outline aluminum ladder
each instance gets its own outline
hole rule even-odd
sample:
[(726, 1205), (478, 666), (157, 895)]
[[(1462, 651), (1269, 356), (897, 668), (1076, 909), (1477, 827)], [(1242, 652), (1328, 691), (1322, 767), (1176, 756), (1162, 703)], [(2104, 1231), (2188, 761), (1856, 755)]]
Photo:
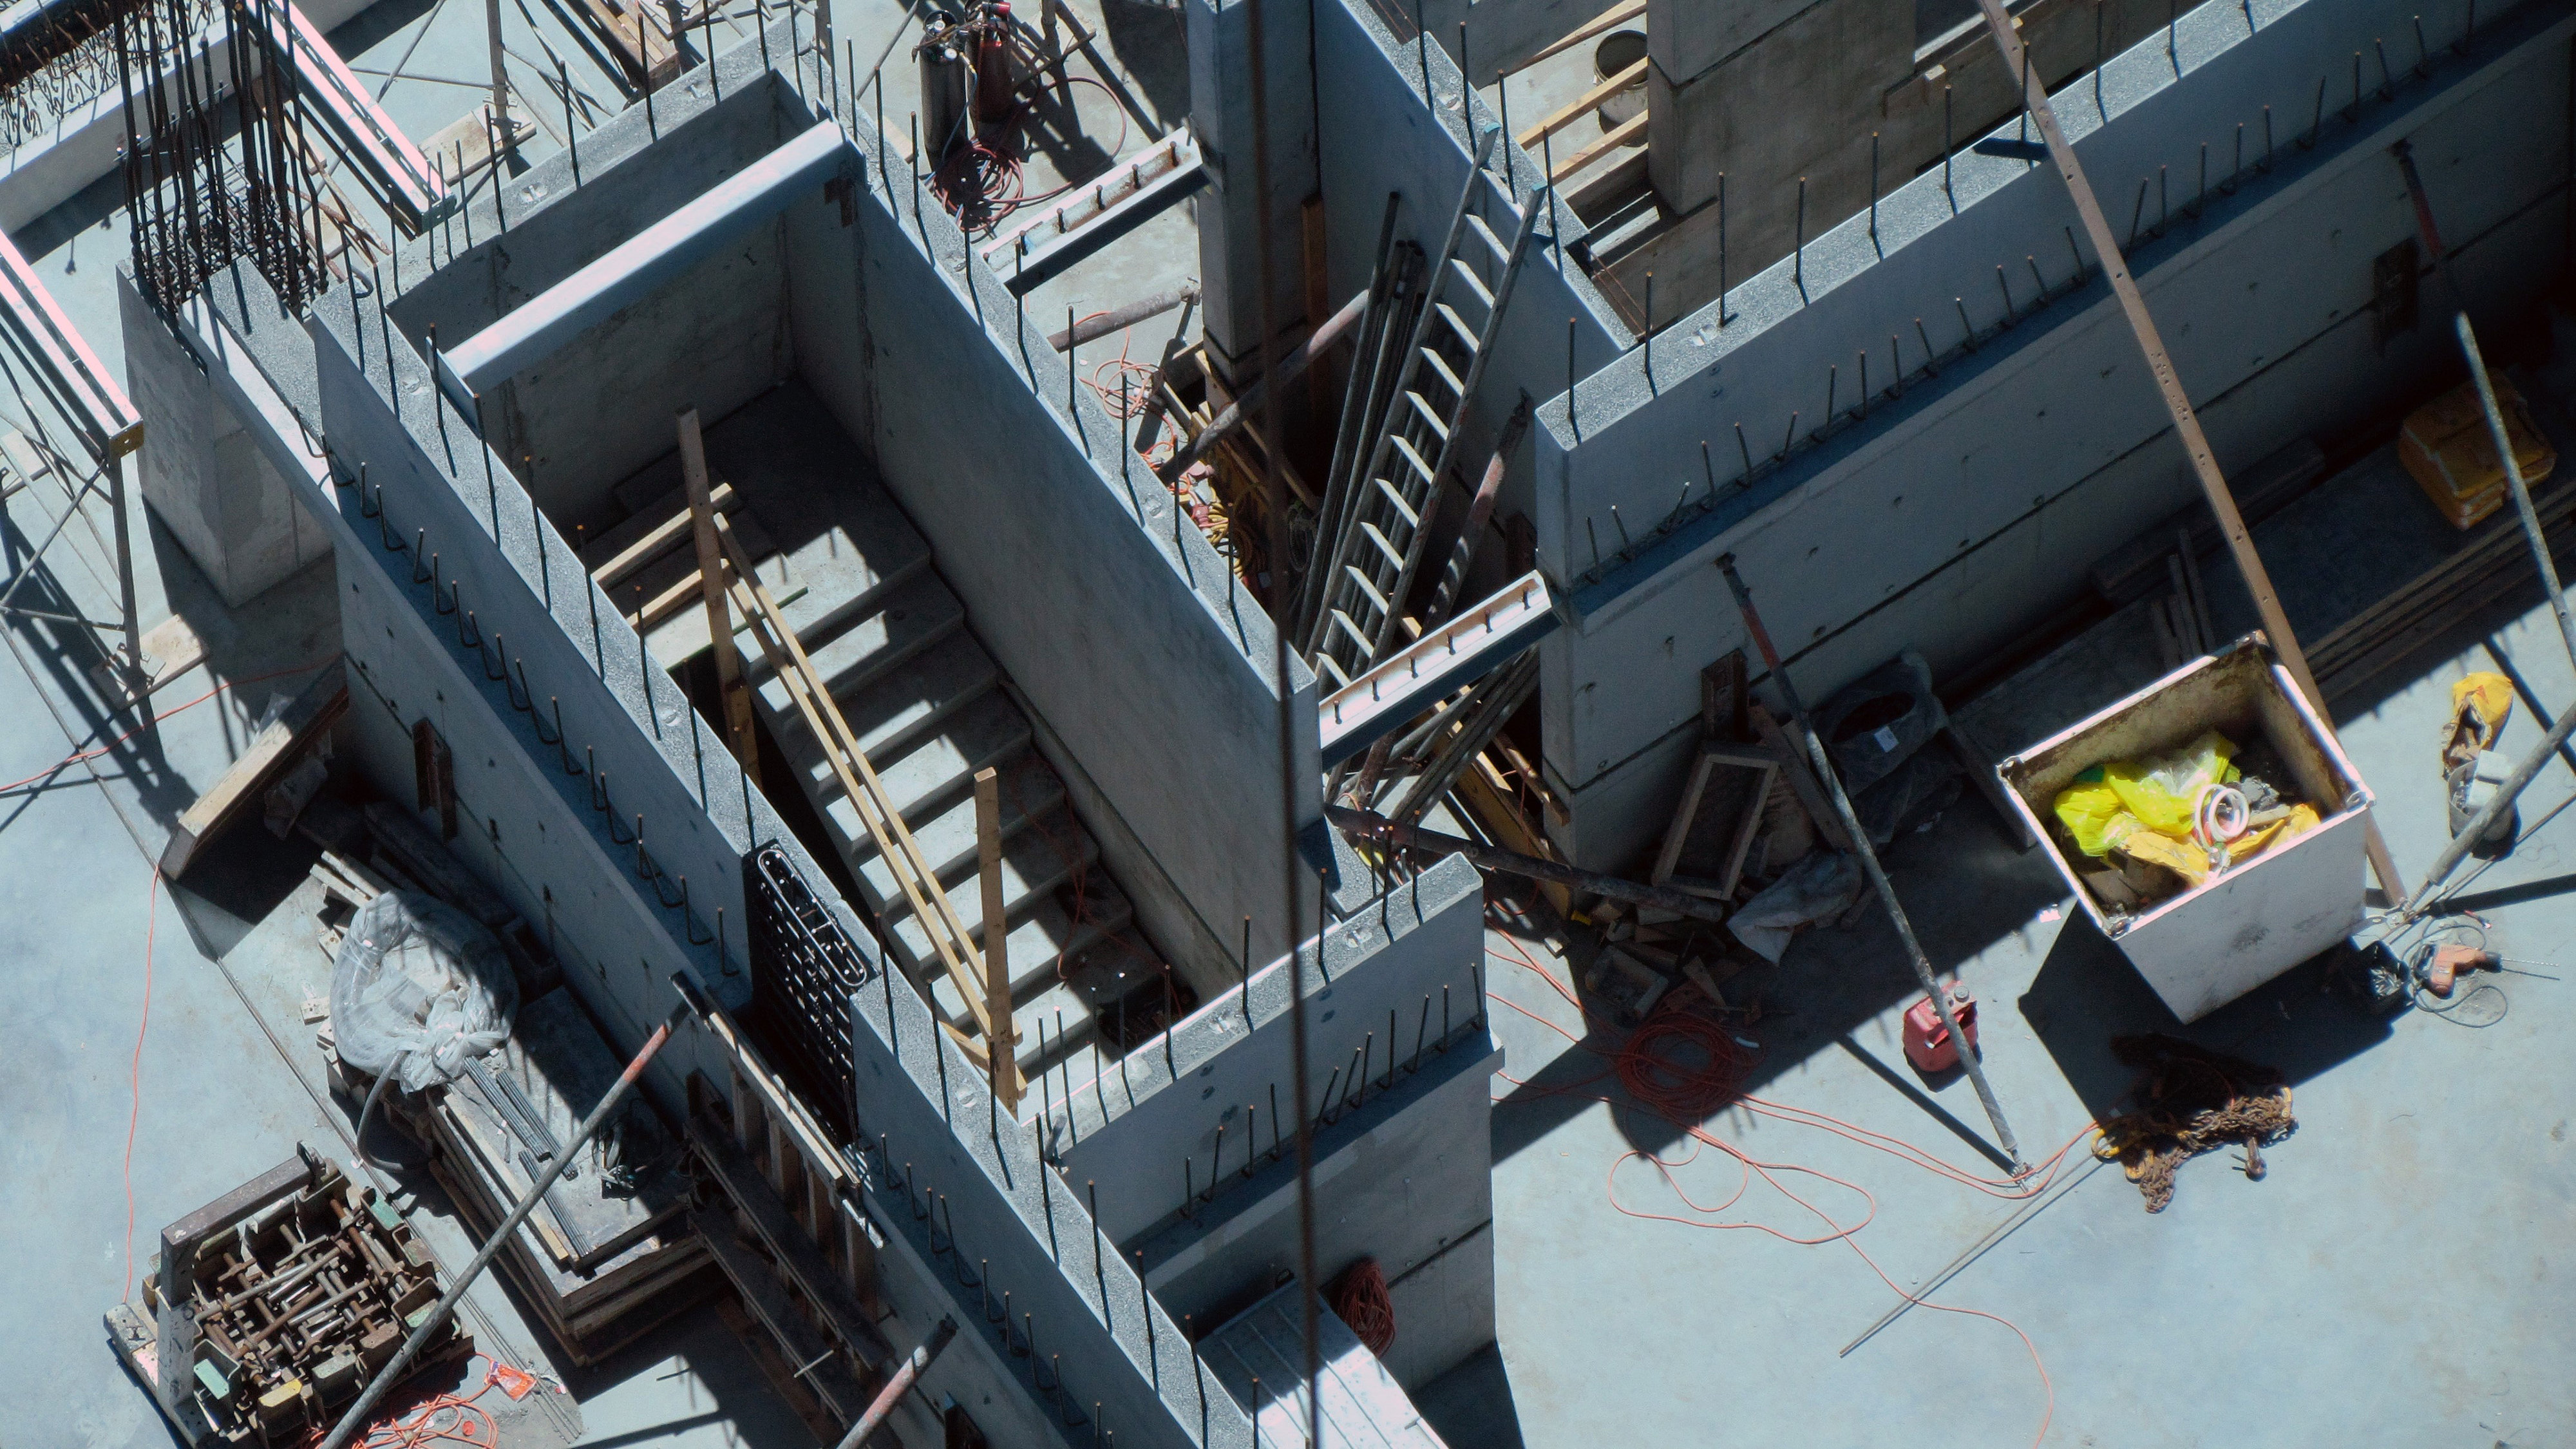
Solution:
[[(1366, 450), (1362, 484), (1349, 491), (1345, 515), (1331, 523), (1322, 608), (1309, 623), (1302, 649), (1330, 691), (1365, 673), (1397, 632), (1402, 605), (1421, 567), (1428, 534), (1423, 525), (1457, 446), (1457, 432), (1491, 354), (1494, 339), (1548, 190), (1535, 186), (1519, 211), (1514, 238), (1507, 244), (1474, 211), (1499, 132), (1489, 126), (1478, 141), (1475, 162), (1427, 279), (1428, 295), (1416, 321), (1396, 399)], [(1489, 284), (1469, 258), (1480, 247), (1494, 278)], [(1480, 314), (1473, 326), (1460, 308)]]

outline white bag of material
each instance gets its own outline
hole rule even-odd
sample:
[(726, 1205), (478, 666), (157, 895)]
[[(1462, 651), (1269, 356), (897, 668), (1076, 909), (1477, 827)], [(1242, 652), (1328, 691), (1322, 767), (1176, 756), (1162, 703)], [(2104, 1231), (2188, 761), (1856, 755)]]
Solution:
[(330, 995), (330, 1012), (341, 1060), (368, 1076), (388, 1077), (410, 1093), (457, 1077), (471, 1059), (504, 1044), (518, 994), (514, 974), (498, 943), (483, 926), (448, 905), (416, 892), (388, 891), (366, 904), (349, 924), (336, 957)]
[(1856, 902), (1864, 880), (1855, 857), (1846, 853), (1826, 851), (1808, 855), (1728, 918), (1728, 927), (1745, 946), (1777, 965), (1797, 928), (1840, 915)]

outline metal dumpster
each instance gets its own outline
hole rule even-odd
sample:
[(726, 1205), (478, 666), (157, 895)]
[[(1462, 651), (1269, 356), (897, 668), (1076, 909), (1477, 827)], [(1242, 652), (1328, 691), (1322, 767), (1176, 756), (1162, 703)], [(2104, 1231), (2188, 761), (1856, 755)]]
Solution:
[[(1997, 773), (2032, 834), (2040, 839), (2083, 908), (2182, 1022), (2194, 1021), (2347, 937), (2359, 924), (2364, 903), (2367, 814), (2374, 798), (2258, 631), (2220, 652), (2194, 661), (2071, 727), (1998, 763)], [(2052, 802), (2085, 769), (2117, 760), (2142, 758), (2176, 747), (2212, 728), (2245, 745), (2259, 740), (2280, 758), (2299, 797), (2319, 811), (2320, 825), (2199, 884), (2132, 913), (2108, 910), (2078, 874), (2083, 858), (2053, 819)]]

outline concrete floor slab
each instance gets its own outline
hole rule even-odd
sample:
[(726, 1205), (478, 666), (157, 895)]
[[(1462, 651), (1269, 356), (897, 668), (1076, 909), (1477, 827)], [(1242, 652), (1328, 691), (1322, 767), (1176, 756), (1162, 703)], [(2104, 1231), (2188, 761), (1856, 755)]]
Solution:
[[(1964, 1080), (1922, 1082), (1900, 1056), (1901, 1010), (1916, 993), (1883, 917), (1802, 935), (1775, 974), (1738, 978), (1765, 1005), (1748, 1101), (1704, 1124), (1727, 1148), (1693, 1141), (1601, 1079), (1620, 1034), (1589, 1022), (1521, 957), (1568, 981), (1569, 964), (1545, 943), (1490, 937), (1494, 1028), (1512, 1068), (1494, 1087), (1500, 1351), (1432, 1387), (1426, 1409), (1453, 1443), (1597, 1444), (1606, 1426), (1642, 1442), (1997, 1444), (2037, 1434), (2065, 1444), (2563, 1443), (2576, 1417), (2569, 1381), (2570, 1271), (2551, 1248), (2576, 1176), (2567, 1142), (2572, 1093), (2556, 1044), (2576, 1014), (2568, 983), (2520, 975), (2488, 978), (2501, 996), (2379, 1021), (2325, 989), (2313, 962), (2188, 1028), (2178, 1027), (2114, 947), (2076, 917), (2042, 854), (2015, 855), (1974, 797), (1888, 853), (1890, 871), (1936, 964), (1959, 969), (1984, 1003), (1984, 1058), (2026, 1154), (2041, 1161), (2071, 1142), (2055, 1197), (1935, 1295), (1847, 1358), (1839, 1349), (2018, 1206), (1997, 1193), (1989, 1127)], [(2294, 1084), (2300, 1126), (2254, 1184), (2218, 1153), (2187, 1166), (2170, 1209), (2152, 1217), (2118, 1173), (2093, 1170), (2078, 1136), (2129, 1084), (2108, 1039), (2159, 1030), (2282, 1068)], [(2392, 676), (2404, 682), (2341, 725), (2402, 866), (2421, 872), (2444, 837), (2432, 742), (2458, 676), (2509, 660), (2538, 701), (2576, 699), (2576, 674), (2535, 586), (2472, 619)], [(2527, 844), (2456, 889), (2503, 951), (2553, 961), (2576, 919), (2566, 859), (2576, 825), (2540, 822), (2576, 780), (2554, 761), (2526, 797)], [(1840, 1132), (1787, 1120), (1754, 1101), (1784, 1103), (1912, 1143), (1978, 1182), (1921, 1168)], [(2526, 717), (2505, 742), (2527, 748), (2545, 726)]]

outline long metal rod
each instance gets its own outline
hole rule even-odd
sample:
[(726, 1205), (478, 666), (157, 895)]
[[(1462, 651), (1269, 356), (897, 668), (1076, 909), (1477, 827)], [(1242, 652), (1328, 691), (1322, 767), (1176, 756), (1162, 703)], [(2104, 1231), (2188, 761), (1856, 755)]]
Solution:
[[(2332, 729), (2325, 699), (2318, 687), (2265, 568), (2115, 236), (2049, 102), (2044, 84), (2026, 73), (2022, 43), (2000, 0), (1980, 0), (1981, 8), (2009, 73), (2024, 77), (2024, 102), (2037, 126), (2145, 361), (2196, 477), (2252, 597), (2269, 641), (2328, 729)], [(2365, 817), (2366, 845), (2372, 869), (2387, 899), (2398, 899), (2405, 886), (2375, 820)]]
[(2569, 605), (2511, 442), (2507, 425), (2466, 311), (2456, 315), (2455, 329), (2491, 435), (2540, 577), (2544, 583), (2572, 664), (2576, 664), (2576, 619), (2571, 619)]
[(680, 997), (543, 1176), (524, 1192), (475, 1257), (456, 1276), (450, 1287), (345, 1413), (319, 1449), (344, 1449), (385, 1394), (405, 1378), (420, 1350), (440, 1331), (470, 1288), (591, 1139), (618, 1108), (641, 1074), (681, 1022), (694, 1012), (698, 993), (684, 976), (674, 974)]
[(2567, 709), (2540, 742), (2536, 743), (2500, 788), (2449, 843), (2399, 913), (2399, 920), (2410, 920), (2424, 913), (2433, 895), (2464, 856), (2514, 804), (2521, 792), (2576, 731), (2576, 709)]
[(1823, 785), (1872, 885), (1894, 925), (1920, 983), (1950, 1038), (2017, 1177), (2027, 1170), (2010, 1127), (1986, 1077), (1979, 1055), (1969, 1044), (1930, 963), (1854, 809), (1826, 749), (1792, 683), (1738, 571), (1732, 553), (1717, 561), (1749, 632), (1803, 737), (1814, 771)]
[[(1314, 1179), (1313, 1119), (1308, 1095), (1310, 1034), (1306, 1011), (1300, 908), (1306, 871), (1298, 845), (1299, 823), (1314, 779), (1300, 767), (1294, 746), (1296, 701), (1292, 685), (1287, 628), (1272, 629), (1278, 728), (1283, 930), (1288, 955), (1293, 1083), (1299, 1107), (1295, 1149), (1301, 1376), (1306, 1392), (1309, 1443), (1322, 1444), (1320, 1292)], [(1271, 165), (1262, 0), (1246, 0), (1249, 25), (1249, 96), (1253, 121), (1254, 218), (1261, 329), (1258, 349), (1265, 378), (1275, 373), (1277, 332)], [(1287, 499), (1279, 445), (1277, 388), (1265, 388), (1260, 399), (1264, 432), (1264, 494), (1270, 558), (1288, 559)], [(1273, 563), (1269, 605), (1274, 620), (1285, 620), (1290, 597), (1286, 567)]]
[(838, 1445), (838, 1449), (856, 1449), (885, 1422), (895, 1405), (914, 1385), (921, 1374), (956, 1335), (957, 1325), (953, 1317), (943, 1317), (930, 1336), (893, 1374)]
[[(1210, 423), (1155, 470), (1158, 478), (1168, 486), (1247, 420), (1255, 409), (1266, 406), (1272, 382), (1282, 386), (1295, 381), (1361, 319), (1371, 295), (1366, 290), (1355, 294), (1279, 364), (1275, 378), (1268, 367), (1236, 399), (1213, 418)], [(1276, 446), (1274, 439), (1263, 438), (1265, 448)]]

